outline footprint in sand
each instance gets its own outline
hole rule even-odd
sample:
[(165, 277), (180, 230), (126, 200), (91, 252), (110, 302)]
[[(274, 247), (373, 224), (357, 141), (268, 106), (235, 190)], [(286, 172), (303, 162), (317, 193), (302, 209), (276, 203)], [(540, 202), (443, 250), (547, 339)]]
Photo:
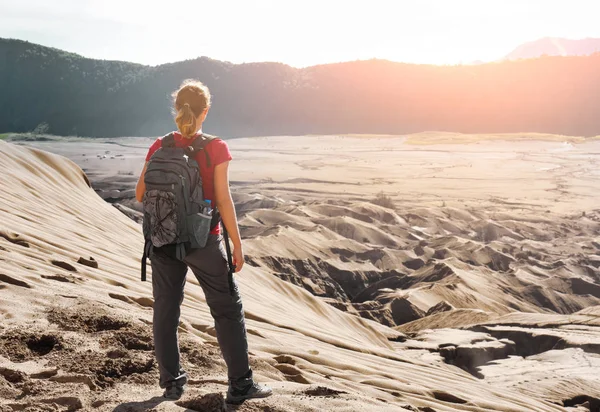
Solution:
[[(4, 274), (0, 274), (0, 282), (2, 282), (13, 285), (26, 288), (31, 288), (31, 285), (23, 281), (14, 278)], [(3, 285), (0, 284), (0, 286), (5, 286)]]
[(53, 409), (42, 409), (45, 410), (55, 410), (54, 407), (57, 406), (65, 408), (60, 410), (74, 411), (82, 409), (83, 407), (82, 401), (76, 397), (55, 397), (57, 398), (40, 399), (36, 399), (34, 403), (12, 404), (12, 410), (29, 410), (32, 406), (33, 410), (38, 410), (40, 403), (48, 405), (48, 407)]
[(83, 331), (89, 333), (93, 333), (118, 330), (131, 326), (131, 323), (125, 319), (102, 313), (97, 308), (83, 305), (66, 310), (58, 308), (54, 308), (47, 313), (47, 317), (48, 321), (57, 325), (63, 330), (72, 331)]
[(0, 367), (0, 376), (4, 377), (5, 380), (13, 384), (20, 383), (26, 380), (27, 377), (26, 374), (20, 371), (14, 370), (8, 368)]
[(222, 394), (218, 393), (212, 393), (202, 396), (202, 397), (184, 401), (179, 401), (175, 403), (178, 406), (185, 408), (189, 410), (203, 412), (227, 412), (228, 410), (225, 401)]
[(81, 383), (86, 385), (93, 391), (97, 390), (98, 388), (91, 377), (87, 375), (53, 375), (55, 376), (49, 377), (49, 381), (53, 382), (62, 383)]
[(130, 304), (136, 305), (136, 304), (145, 308), (153, 308), (153, 301), (151, 298), (145, 297), (136, 298), (114, 293), (109, 293), (109, 297)]
[(123, 283), (109, 278), (110, 279), (106, 279), (106, 283), (107, 283), (113, 286), (120, 287), (126, 289), (128, 289), (128, 286)]
[(304, 384), (310, 384), (311, 382), (306, 378), (301, 370), (295, 366), (296, 362), (291, 356), (285, 355), (280, 355), (274, 358), (277, 362), (279, 363), (273, 366), (282, 373), (287, 381), (299, 383)]
[(136, 326), (131, 326), (129, 328), (115, 331), (110, 335), (105, 336), (101, 341), (102, 344), (109, 345), (120, 344), (125, 350), (146, 351), (153, 351), (154, 349), (153, 341), (151, 333), (146, 329)]
[(80, 257), (77, 262), (77, 263), (93, 268), (98, 268), (98, 263), (93, 257), (89, 257), (89, 259), (86, 259), (82, 257)]
[(58, 369), (51, 369), (43, 371), (29, 375), (33, 379), (48, 379), (58, 374)]
[(0, 354), (14, 362), (21, 362), (33, 359), (33, 358), (46, 355), (53, 351), (57, 351), (62, 349), (63, 345), (62, 341), (59, 337), (52, 334), (46, 334), (26, 333), (16, 330), (5, 332), (0, 338)]
[(10, 242), (17, 245), (29, 248), (30, 247), (29, 243), (24, 240), (19, 238), (20, 236), (19, 234), (9, 235), (3, 232), (0, 232), (0, 237), (1, 237)]
[(449, 393), (441, 391), (434, 391), (432, 394), (434, 398), (440, 401), (458, 404), (464, 404), (468, 403), (467, 401)]
[(45, 279), (52, 280), (65, 283), (75, 283), (75, 282), (74, 278), (61, 275), (56, 274), (58, 275), (42, 275), (41, 277)]
[(263, 338), (265, 338), (265, 336), (261, 334), (261, 333), (256, 330), (252, 329), (247, 329), (247, 333), (251, 335), (257, 336)]
[(77, 272), (77, 269), (69, 263), (57, 260), (51, 260), (51, 263), (56, 266), (60, 267), (66, 270), (73, 272)]
[(274, 360), (281, 364), (284, 364), (295, 365), (296, 363), (295, 359), (291, 356), (289, 355), (279, 355), (275, 357), (274, 356)]
[(216, 338), (216, 329), (212, 326), (208, 325), (192, 324), (193, 328), (198, 330), (211, 336)]
[(327, 387), (322, 386), (318, 386), (315, 388), (310, 388), (302, 392), (305, 394), (309, 396), (318, 397), (336, 397), (342, 394), (346, 394), (347, 392), (332, 389)]

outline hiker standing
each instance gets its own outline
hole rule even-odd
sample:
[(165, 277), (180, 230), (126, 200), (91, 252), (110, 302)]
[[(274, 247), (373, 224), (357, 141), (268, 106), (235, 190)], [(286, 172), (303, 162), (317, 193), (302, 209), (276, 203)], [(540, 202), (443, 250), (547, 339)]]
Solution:
[[(144, 167), (136, 187), (136, 199), (144, 204), (144, 233), (146, 240), (141, 276), (145, 279), (145, 259), (147, 254), (151, 261), (154, 304), (153, 309), (153, 331), (155, 351), (160, 373), (160, 387), (165, 389), (163, 397), (174, 401), (182, 396), (188, 378), (181, 366), (177, 332), (188, 266), (192, 271), (203, 290), (214, 321), (218, 341), (228, 369), (229, 385), (226, 399), (230, 403), (241, 403), (246, 399), (270, 396), (272, 391), (269, 387), (258, 385), (253, 379), (248, 357), (248, 346), (243, 307), (239, 291), (231, 273), (241, 271), (244, 260), (236, 214), (229, 188), (228, 167), (232, 158), (226, 141), (202, 133), (202, 126), (210, 107), (210, 92), (202, 82), (188, 80), (173, 94), (177, 131), (155, 141), (149, 149)], [(229, 252), (228, 232), (233, 244), (233, 263), (230, 254), (225, 252), (222, 241), (223, 230)]]

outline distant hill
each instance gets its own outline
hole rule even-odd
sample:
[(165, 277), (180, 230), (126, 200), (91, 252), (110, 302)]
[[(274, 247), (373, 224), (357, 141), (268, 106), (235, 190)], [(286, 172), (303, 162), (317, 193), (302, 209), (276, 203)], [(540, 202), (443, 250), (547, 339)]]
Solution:
[(0, 133), (30, 131), (43, 122), (48, 123), (50, 133), (65, 135), (100, 136), (154, 136), (163, 134), (172, 129), (170, 93), (186, 78), (198, 78), (209, 86), (214, 96), (212, 108), (207, 120), (206, 130), (225, 137), (269, 135), (333, 134), (350, 133), (398, 134), (435, 130), (469, 133), (512, 132), (537, 132), (589, 136), (600, 134), (600, 54), (583, 57), (546, 57), (530, 60), (508, 61), (478, 65), (452, 66), (417, 65), (375, 60), (330, 64), (298, 69), (279, 63), (234, 64), (215, 60), (206, 57), (153, 67), (123, 62), (94, 60), (55, 49), (16, 40), (0, 39)]
[(579, 40), (575, 40), (560, 38), (554, 38), (549, 37), (526, 43), (518, 47), (505, 58), (510, 60), (519, 59), (525, 59), (541, 57), (545, 55), (550, 56), (585, 56), (600, 52), (600, 39), (594, 38), (590, 38)]

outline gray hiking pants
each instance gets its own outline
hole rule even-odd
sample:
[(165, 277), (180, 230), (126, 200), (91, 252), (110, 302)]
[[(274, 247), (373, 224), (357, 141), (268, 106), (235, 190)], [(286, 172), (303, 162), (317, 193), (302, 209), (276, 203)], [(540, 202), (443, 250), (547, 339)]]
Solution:
[(248, 348), (243, 307), (237, 284), (234, 283), (234, 294), (230, 294), (226, 254), (221, 236), (210, 234), (205, 248), (190, 250), (184, 261), (177, 260), (170, 251), (163, 248), (154, 249), (150, 254), (154, 302), (153, 313), (153, 329), (155, 352), (160, 374), (160, 387), (164, 388), (173, 385), (183, 386), (187, 381), (187, 376), (180, 364), (180, 356), (177, 331), (180, 317), (180, 306), (183, 300), (188, 266), (191, 268), (204, 292), (211, 314), (214, 319), (216, 332), (221, 351), (228, 368), (229, 379), (235, 381), (251, 375), (248, 357)]

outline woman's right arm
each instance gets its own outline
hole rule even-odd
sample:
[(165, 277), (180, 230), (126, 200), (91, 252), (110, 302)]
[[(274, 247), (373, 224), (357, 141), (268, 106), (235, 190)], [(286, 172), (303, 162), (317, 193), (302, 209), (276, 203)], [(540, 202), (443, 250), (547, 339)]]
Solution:
[(162, 143), (161, 139), (159, 138), (151, 145), (146, 156), (144, 165), (139, 177), (138, 181), (136, 185), (135, 195), (137, 201), (142, 202), (146, 189), (144, 180), (144, 176), (147, 168), (148, 163), (152, 155), (161, 147)]
[(145, 174), (148, 162), (145, 162), (137, 183), (136, 185), (135, 194), (136, 199), (139, 203), (143, 201), (143, 197), (146, 189), (144, 179), (144, 174)]

